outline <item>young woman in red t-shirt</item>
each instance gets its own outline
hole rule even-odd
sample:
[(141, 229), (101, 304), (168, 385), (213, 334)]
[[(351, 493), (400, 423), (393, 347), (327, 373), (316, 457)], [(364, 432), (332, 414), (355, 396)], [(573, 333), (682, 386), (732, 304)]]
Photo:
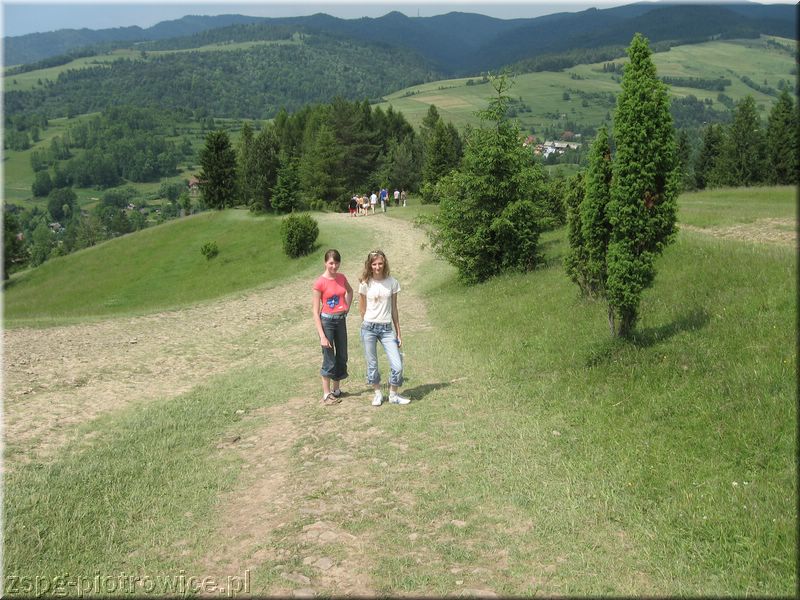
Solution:
[(345, 276), (338, 272), (341, 262), (340, 252), (332, 248), (325, 253), (325, 272), (314, 282), (312, 309), (314, 321), (319, 335), (323, 358), (322, 367), (320, 371), (323, 390), (322, 402), (326, 405), (339, 404), (341, 395), (340, 382), (347, 377), (347, 338), (346, 319), (353, 296), (353, 291)]

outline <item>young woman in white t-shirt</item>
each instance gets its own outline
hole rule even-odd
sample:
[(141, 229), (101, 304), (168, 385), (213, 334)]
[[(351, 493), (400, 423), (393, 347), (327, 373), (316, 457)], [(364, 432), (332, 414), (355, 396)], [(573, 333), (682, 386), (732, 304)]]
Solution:
[(369, 253), (360, 279), (359, 290), (359, 310), (362, 318), (361, 337), (365, 352), (367, 371), (367, 381), (374, 389), (373, 406), (380, 406), (384, 400), (380, 384), (381, 379), (377, 359), (377, 343), (380, 341), (386, 353), (390, 367), (389, 390), (389, 402), (393, 404), (408, 404), (410, 400), (398, 394), (398, 388), (403, 382), (403, 365), (399, 350), (402, 343), (397, 304), (397, 295), (401, 288), (397, 280), (390, 276), (389, 263), (384, 253), (380, 249)]

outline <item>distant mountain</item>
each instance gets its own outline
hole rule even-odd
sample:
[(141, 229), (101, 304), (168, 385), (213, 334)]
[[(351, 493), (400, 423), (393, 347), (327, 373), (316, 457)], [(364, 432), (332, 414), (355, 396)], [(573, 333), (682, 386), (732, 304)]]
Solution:
[(696, 43), (714, 38), (757, 37), (760, 33), (790, 38), (797, 38), (796, 7), (785, 5), (704, 5), (640, 3), (606, 10), (591, 9), (577, 13), (563, 13), (539, 18), (497, 37), (479, 48), (468, 61), (477, 70), (496, 68), (543, 54), (561, 53), (579, 48), (592, 48), (612, 46), (627, 46), (636, 32), (642, 33), (652, 42)]
[(391, 12), (379, 18), (341, 19), (320, 13), (302, 17), (266, 18), (237, 15), (191, 16), (163, 22), (146, 29), (136, 27), (96, 30), (64, 30), (4, 38), (5, 65), (13, 65), (34, 62), (96, 44), (125, 46), (138, 42), (179, 38), (235, 25), (252, 24), (296, 27), (298, 31), (333, 34), (393, 46), (409, 48), (435, 64), (438, 70), (451, 75), (474, 74), (482, 70), (493, 69), (544, 53), (556, 53), (578, 48), (628, 44), (635, 31), (640, 31), (653, 41), (694, 42), (711, 36), (732, 37), (754, 37), (760, 34), (772, 34), (797, 39), (797, 7), (790, 5), (763, 5), (754, 3), (693, 5), (658, 2), (643, 2), (607, 9), (592, 9), (575, 13), (564, 12), (531, 19), (498, 19), (481, 15), (457, 12), (431, 17), (408, 17), (398, 12)]
[(181, 19), (161, 22), (149, 28), (143, 29), (137, 26), (96, 30), (84, 29), (64, 29), (51, 32), (26, 34), (21, 36), (4, 37), (4, 66), (15, 65), (35, 62), (51, 57), (69, 53), (76, 49), (90, 46), (115, 42), (120, 46), (142, 41), (158, 40), (188, 35), (212, 29), (239, 23), (250, 23), (261, 20), (260, 18), (237, 15), (221, 15), (212, 17), (206, 16), (186, 16)]

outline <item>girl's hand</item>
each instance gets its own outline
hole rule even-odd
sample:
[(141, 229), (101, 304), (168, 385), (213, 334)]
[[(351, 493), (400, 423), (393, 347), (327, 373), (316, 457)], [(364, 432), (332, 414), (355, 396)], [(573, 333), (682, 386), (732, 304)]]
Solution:
[(321, 335), (320, 340), (321, 347), (326, 348), (332, 348), (332, 346), (330, 342), (327, 338), (327, 337), (322, 336)]
[(398, 336), (397, 335), (396, 340), (398, 347), (401, 347), (402, 345), (402, 340), (400, 336)]

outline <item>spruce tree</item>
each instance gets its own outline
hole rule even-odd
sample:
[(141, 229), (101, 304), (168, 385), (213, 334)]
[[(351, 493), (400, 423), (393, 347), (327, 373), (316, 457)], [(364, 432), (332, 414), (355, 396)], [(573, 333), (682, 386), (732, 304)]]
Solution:
[(292, 212), (299, 207), (298, 159), (294, 157), (290, 157), (284, 153), (281, 153), (281, 166), (278, 172), (277, 181), (272, 194), (272, 208), (278, 212)]
[(764, 132), (753, 97), (749, 94), (737, 104), (734, 111), (733, 120), (726, 129), (714, 174), (714, 180), (721, 185), (732, 186), (751, 186), (764, 182), (765, 158)]
[(203, 202), (206, 207), (219, 209), (234, 206), (237, 196), (236, 185), (237, 181), (236, 172), (236, 152), (232, 147), (227, 133), (223, 130), (217, 130), (207, 134), (204, 147), (200, 151), (199, 160), (201, 167), (199, 179)]
[(773, 184), (786, 185), (797, 184), (800, 167), (798, 163), (798, 134), (799, 136), (797, 110), (787, 89), (784, 89), (769, 115), (767, 130), (767, 150), (768, 182)]
[(676, 200), (679, 189), (679, 170), (676, 158), (675, 138), (666, 86), (658, 79), (647, 40), (637, 32), (628, 49), (629, 62), (625, 68), (614, 120), (614, 136), (616, 148), (607, 214), (611, 229), (606, 262), (607, 271), (606, 294), (609, 304), (609, 322), (613, 335), (626, 337), (631, 334), (638, 318), (642, 291), (652, 285), (655, 275), (655, 259), (675, 237)]
[(721, 125), (712, 123), (705, 129), (703, 137), (702, 146), (697, 158), (694, 169), (695, 187), (700, 190), (716, 185), (715, 177), (716, 169), (716, 164), (719, 158), (723, 137)]
[(245, 122), (242, 128), (241, 134), (238, 146), (237, 161), (238, 186), (242, 203), (248, 206), (253, 207), (256, 196), (257, 163), (253, 158), (253, 130), (250, 122)]

